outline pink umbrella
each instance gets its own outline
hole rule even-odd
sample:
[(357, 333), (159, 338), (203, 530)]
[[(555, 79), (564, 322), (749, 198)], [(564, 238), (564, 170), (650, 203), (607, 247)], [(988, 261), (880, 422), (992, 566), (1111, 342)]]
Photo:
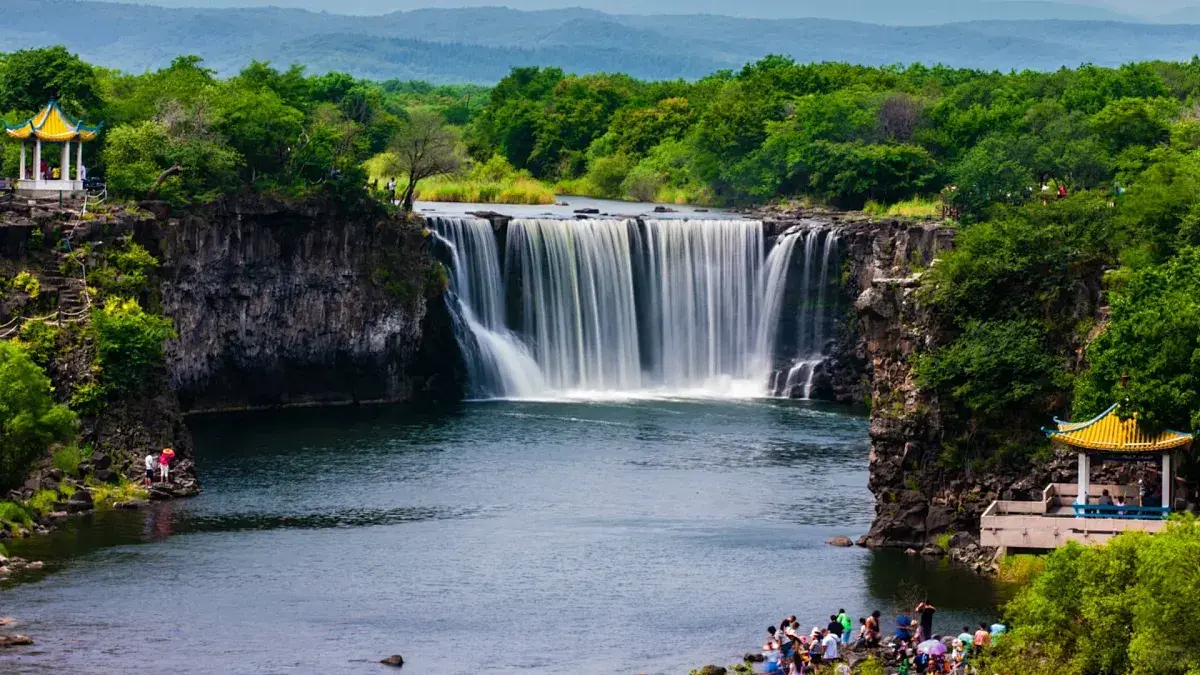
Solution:
[(930, 655), (944, 655), (947, 651), (946, 646), (940, 641), (931, 639), (920, 643), (916, 648), (919, 653), (926, 653)]

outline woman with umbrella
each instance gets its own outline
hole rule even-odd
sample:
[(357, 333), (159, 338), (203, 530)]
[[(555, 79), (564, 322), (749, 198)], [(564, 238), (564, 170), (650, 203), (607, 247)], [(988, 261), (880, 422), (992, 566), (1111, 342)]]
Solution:
[(175, 455), (175, 451), (171, 448), (163, 448), (159, 458), (160, 476), (161, 482), (168, 482), (169, 476), (169, 466)]
[(919, 661), (933, 667), (926, 669), (933, 672), (942, 672), (944, 668), (945, 655), (947, 652), (947, 647), (939, 640), (933, 639), (929, 639), (918, 644), (916, 648), (918, 655), (924, 655), (925, 659), (919, 659)]

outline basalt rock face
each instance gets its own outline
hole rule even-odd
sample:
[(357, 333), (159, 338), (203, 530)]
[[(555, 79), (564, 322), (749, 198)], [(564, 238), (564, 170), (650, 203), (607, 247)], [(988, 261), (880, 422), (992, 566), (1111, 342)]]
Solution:
[(166, 359), (171, 383), (185, 411), (376, 401), (422, 401), (461, 398), (465, 377), (448, 311), (441, 296), (447, 279), (428, 251), (421, 229), (366, 203), (311, 202), (293, 205), (263, 198), (220, 201), (203, 210), (179, 215), (159, 214), (152, 231), (144, 233), (161, 260), (163, 312), (174, 320), (179, 337), (166, 343)]

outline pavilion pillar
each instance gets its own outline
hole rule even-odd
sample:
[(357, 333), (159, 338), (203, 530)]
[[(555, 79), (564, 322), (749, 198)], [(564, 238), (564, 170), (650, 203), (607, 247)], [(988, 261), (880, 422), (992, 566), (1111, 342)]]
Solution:
[(20, 166), (18, 174), (19, 180), (23, 181), (27, 179), (26, 166), (26, 144), (23, 140), (20, 145)]
[(1076, 503), (1083, 504), (1087, 504), (1090, 475), (1090, 456), (1085, 452), (1078, 453), (1078, 493)]
[(1161, 489), (1162, 499), (1161, 506), (1169, 509), (1173, 506), (1171, 500), (1171, 488), (1173, 483), (1173, 479), (1171, 471), (1171, 455), (1169, 452), (1162, 455), (1162, 480)]
[(63, 143), (61, 151), (60, 170), (60, 179), (64, 181), (70, 181), (70, 142), (68, 141)]
[(79, 139), (76, 143), (76, 171), (77, 179), (82, 189), (82, 182), (85, 178), (84, 173), (84, 169), (82, 161), (82, 153), (83, 141)]
[(41, 167), (41, 145), (40, 138), (36, 138), (35, 140), (33, 164), (32, 169), (33, 174), (38, 181), (42, 180)]

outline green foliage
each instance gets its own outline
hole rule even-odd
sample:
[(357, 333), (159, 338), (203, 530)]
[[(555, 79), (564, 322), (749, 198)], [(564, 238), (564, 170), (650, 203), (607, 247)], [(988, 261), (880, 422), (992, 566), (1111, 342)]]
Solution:
[(78, 115), (97, 108), (100, 102), (100, 93), (95, 70), (61, 45), (44, 48), (21, 50), (7, 54), (0, 63), (0, 110), (36, 111), (46, 104), (52, 97), (56, 97), (67, 112)]
[(7, 488), (20, 483), (29, 464), (53, 442), (69, 440), (73, 435), (77, 424), (75, 413), (53, 401), (49, 379), (20, 346), (0, 341), (0, 488)]
[(139, 500), (145, 500), (149, 498), (149, 492), (141, 484), (133, 482), (123, 476), (117, 485), (99, 482), (89, 478), (86, 485), (90, 491), (97, 509), (104, 509), (111, 508), (115, 503)]
[(237, 169), (243, 162), (238, 153), (226, 145), (224, 140), (204, 129), (196, 129), (197, 124), (169, 124), (163, 121), (150, 120), (115, 128), (108, 133), (102, 160), (108, 167), (108, 185), (117, 194), (136, 198), (159, 197), (178, 204), (208, 201), (236, 185)]
[(65, 445), (55, 450), (52, 455), (52, 462), (53, 466), (68, 475), (78, 475), (80, 462), (85, 458), (86, 450), (73, 442)]
[(54, 510), (54, 506), (59, 500), (58, 494), (56, 490), (39, 490), (34, 495), (27, 503), (27, 507), (42, 515), (48, 514)]
[(92, 329), (95, 335), (98, 361), (104, 386), (117, 394), (136, 394), (143, 389), (163, 360), (163, 342), (175, 336), (170, 319), (145, 312), (135, 300), (112, 299), (101, 309), (93, 310)]
[(17, 344), (21, 345), (29, 355), (33, 362), (44, 369), (48, 367), (56, 351), (56, 346), (60, 329), (47, 323), (43, 320), (32, 320), (26, 322), (20, 329), (17, 340)]
[(944, 392), (953, 400), (981, 418), (996, 418), (1014, 407), (1035, 405), (1044, 408), (1044, 397), (1065, 386), (1065, 362), (1047, 348), (1044, 331), (1037, 323), (1029, 321), (996, 320), (987, 322), (974, 321), (967, 324), (960, 337), (942, 349), (922, 356), (917, 360), (915, 371), (920, 386)]
[(24, 292), (29, 298), (34, 299), (38, 298), (40, 294), (40, 281), (35, 275), (27, 270), (22, 270), (7, 284), (10, 288)]
[(72, 395), (69, 404), (71, 409), (82, 415), (89, 416), (94, 416), (101, 412), (106, 404), (110, 388), (98, 381), (90, 381), (78, 387)]
[(33, 523), (32, 517), (25, 507), (14, 502), (8, 501), (0, 501), (0, 525), (6, 526), (10, 531), (14, 531), (20, 527), (31, 527)]
[(1005, 555), (1000, 561), (998, 578), (1005, 582), (1018, 584), (1023, 586), (1029, 584), (1031, 581), (1046, 570), (1046, 557), (1028, 554)]
[(1072, 544), (1046, 555), (1045, 568), (1005, 608), (1012, 630), (994, 643), (993, 650), (985, 655), (980, 672), (1067, 673), (1109, 673), (1113, 675), (1152, 673), (1183, 675), (1200, 670), (1200, 629), (1197, 625), (1200, 583), (1193, 571), (1200, 552), (1200, 526), (1192, 516), (1174, 518), (1164, 533), (1152, 535), (1137, 533), (1120, 535), (1104, 546), (1086, 547)]
[(938, 549), (944, 553), (948, 553), (950, 549), (951, 543), (955, 533), (951, 531), (940, 533), (934, 537), (934, 544)]
[(160, 262), (143, 247), (135, 242), (127, 240), (109, 250), (104, 263), (89, 271), (87, 279), (88, 285), (97, 289), (102, 296), (138, 297), (151, 290), (150, 280)]
[(1087, 348), (1087, 358), (1090, 368), (1076, 385), (1075, 413), (1080, 419), (1102, 411), (1115, 401), (1121, 402), (1121, 415), (1138, 414), (1139, 421), (1147, 426), (1192, 429), (1200, 425), (1200, 303), (1200, 248), (1188, 247), (1165, 263), (1130, 271), (1122, 276), (1110, 295), (1110, 321), (1106, 330)]

